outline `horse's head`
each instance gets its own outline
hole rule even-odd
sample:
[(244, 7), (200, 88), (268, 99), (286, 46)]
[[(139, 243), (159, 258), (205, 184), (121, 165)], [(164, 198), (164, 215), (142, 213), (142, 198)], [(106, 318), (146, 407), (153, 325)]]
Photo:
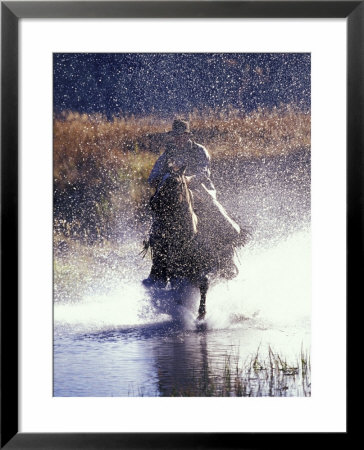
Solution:
[(168, 225), (173, 226), (178, 225), (193, 235), (197, 233), (197, 217), (193, 209), (193, 200), (191, 191), (188, 188), (188, 183), (184, 167), (179, 170), (170, 172), (165, 175), (151, 200), (151, 206), (158, 219)]

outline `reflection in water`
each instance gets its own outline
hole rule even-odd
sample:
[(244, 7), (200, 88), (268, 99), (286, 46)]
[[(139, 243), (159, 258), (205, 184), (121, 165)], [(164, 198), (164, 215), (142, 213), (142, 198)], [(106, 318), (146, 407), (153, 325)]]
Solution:
[[(291, 395), (298, 396), (309, 395), (309, 381), (302, 378), (302, 366), (297, 371), (300, 355), (295, 352), (302, 346), (309, 349), (309, 329), (290, 329), (282, 330), (262, 329), (251, 320), (244, 321), (230, 329), (197, 331), (184, 329), (181, 320), (83, 333), (71, 336), (62, 331), (55, 340), (54, 396), (193, 396), (268, 395), (272, 396)], [(270, 346), (277, 350), (280, 355), (284, 354), (288, 367), (276, 366), (275, 356), (269, 353)], [(260, 356), (256, 358), (258, 342), (260, 342)]]
[(193, 394), (192, 388), (196, 390), (197, 383), (200, 383), (199, 391), (206, 393), (208, 389), (208, 378), (209, 372), (206, 334), (202, 333), (195, 333), (182, 336), (178, 339), (154, 349), (155, 363), (157, 370), (159, 383), (158, 384), (160, 395), (167, 396)]

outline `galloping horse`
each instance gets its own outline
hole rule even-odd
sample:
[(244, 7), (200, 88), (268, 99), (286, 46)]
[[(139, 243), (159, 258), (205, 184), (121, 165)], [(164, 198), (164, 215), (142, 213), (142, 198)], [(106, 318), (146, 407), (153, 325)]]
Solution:
[[(190, 179), (184, 173), (184, 168), (177, 171), (172, 171), (164, 176), (150, 202), (151, 208), (154, 214), (154, 221), (147, 245), (151, 248), (153, 259), (158, 267), (160, 277), (166, 284), (169, 280), (173, 288), (182, 280), (187, 280), (200, 289), (200, 302), (198, 312), (198, 320), (203, 320), (206, 313), (206, 296), (209, 285), (209, 280), (212, 276), (216, 275), (227, 260), (231, 261), (231, 255), (234, 250), (234, 245), (227, 245), (222, 238), (218, 236), (217, 230), (213, 232), (206, 212), (198, 216), (196, 215), (193, 195), (188, 186)], [(199, 205), (199, 209), (203, 209), (203, 205)]]

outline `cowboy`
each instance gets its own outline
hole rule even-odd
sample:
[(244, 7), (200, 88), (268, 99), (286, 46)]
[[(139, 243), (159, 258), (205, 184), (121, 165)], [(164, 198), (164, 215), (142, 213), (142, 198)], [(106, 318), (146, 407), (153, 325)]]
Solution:
[[(189, 188), (193, 194), (195, 209), (200, 225), (205, 231), (206, 240), (205, 244), (207, 249), (213, 235), (215, 238), (215, 250), (220, 248), (220, 253), (224, 255), (221, 259), (223, 268), (223, 277), (231, 279), (237, 274), (237, 269), (232, 260), (233, 256), (233, 245), (229, 245), (240, 237), (240, 228), (228, 215), (216, 198), (216, 190), (210, 178), (210, 162), (211, 158), (206, 148), (192, 140), (189, 124), (187, 121), (177, 119), (173, 121), (171, 132), (167, 132), (167, 142), (165, 152), (157, 159), (148, 179), (149, 184), (156, 189), (166, 175), (172, 171), (184, 168), (184, 172), (189, 180)], [(142, 282), (147, 286), (159, 282), (163, 285), (167, 283), (166, 268), (168, 263), (166, 252), (159, 238), (157, 226), (152, 226), (151, 243), (153, 257), (151, 273), (147, 279)], [(226, 251), (227, 247), (232, 251)]]
[(198, 183), (205, 183), (206, 187), (215, 193), (215, 189), (210, 179), (210, 156), (205, 147), (192, 141), (190, 132), (189, 123), (178, 119), (173, 122), (171, 131), (167, 133), (167, 141), (166, 150), (158, 159), (154, 166), (148, 179), (149, 184), (156, 188), (163, 177), (167, 173), (172, 169), (176, 169), (184, 166), (186, 167), (185, 174), (194, 178), (192, 185), (198, 186)]

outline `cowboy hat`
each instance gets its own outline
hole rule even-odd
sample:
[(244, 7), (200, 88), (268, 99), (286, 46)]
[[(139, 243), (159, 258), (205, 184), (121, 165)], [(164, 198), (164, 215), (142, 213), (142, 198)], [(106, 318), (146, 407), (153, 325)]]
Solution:
[(190, 133), (190, 131), (189, 122), (179, 119), (175, 119), (172, 124), (172, 129), (170, 133), (170, 134), (175, 135), (191, 134)]

